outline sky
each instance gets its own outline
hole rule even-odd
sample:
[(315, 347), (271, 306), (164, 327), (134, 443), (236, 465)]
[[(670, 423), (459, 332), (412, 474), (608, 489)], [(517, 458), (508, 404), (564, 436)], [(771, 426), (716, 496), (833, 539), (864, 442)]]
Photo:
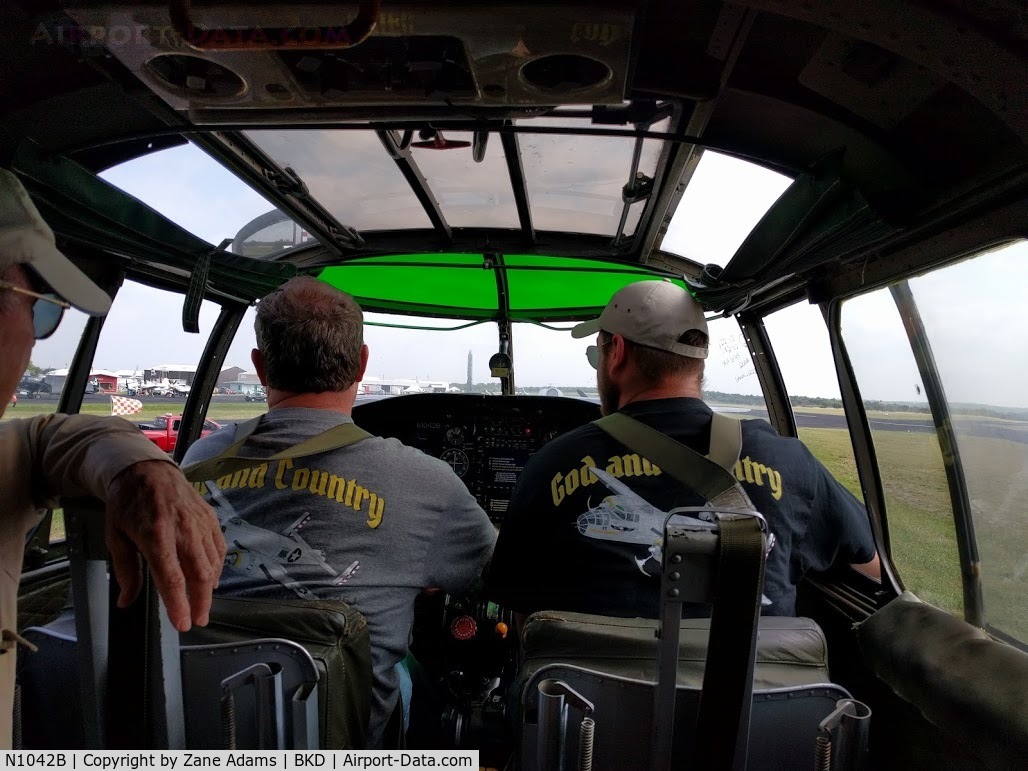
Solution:
[[(1022, 243), (911, 281), (950, 400), (1028, 408), (1028, 356), (1022, 338), (1012, 330), (1025, 328), (1028, 315), (1022, 294), (1028, 283), (1028, 246)], [(353, 132), (259, 132), (258, 141), (279, 162), (292, 163), (319, 200), (343, 222), (360, 227), (393, 227), (414, 220), (424, 227), (424, 214), (376, 140), (370, 143)], [(212, 244), (231, 237), (246, 223), (273, 208), (264, 199), (191, 144), (142, 157), (104, 172), (101, 176)], [(746, 162), (707, 151), (703, 157), (662, 242), (663, 250), (703, 263), (726, 264), (753, 226), (788, 186), (790, 179)], [(197, 363), (218, 313), (210, 302), (201, 309), (201, 334), (186, 334), (181, 327), (182, 296), (128, 282), (120, 291), (101, 335), (94, 367), (114, 370)], [(865, 400), (923, 401), (923, 388), (896, 309), (886, 289), (846, 302), (842, 328)], [(496, 325), (485, 324), (453, 332), (365, 328), (365, 339), (371, 351), (368, 374), (390, 378), (416, 378), (465, 382), (468, 351), (473, 353), (475, 382), (489, 381), (487, 360), (498, 348)], [(575, 217), (581, 228), (601, 230), (621, 211), (604, 190), (619, 191), (627, 172), (616, 142), (565, 146), (542, 136), (521, 141), (527, 169), (545, 169), (553, 189), (585, 194), (590, 204)], [(819, 308), (801, 302), (765, 320), (789, 392), (794, 395), (840, 397), (827, 332)], [(444, 212), (458, 226), (471, 210), (505, 227), (513, 202), (497, 142), (481, 165), (456, 156), (461, 173), (445, 173), (439, 162), (449, 154), (418, 151), (429, 180), (437, 179)], [(595, 382), (595, 372), (586, 364), (585, 348), (592, 340), (576, 341), (568, 334), (519, 323), (514, 332), (515, 376), (519, 387), (584, 386)], [(759, 395), (760, 388), (737, 324), (730, 318), (710, 321), (711, 349), (706, 368), (706, 390)], [(81, 314), (71, 311), (54, 337), (35, 346), (33, 363), (46, 367), (68, 366), (85, 322)], [(247, 314), (226, 358), (226, 365), (248, 368), (253, 341), (253, 308)], [(451, 327), (459, 322), (366, 314), (367, 321)], [(552, 196), (553, 209), (540, 212), (542, 225), (557, 227), (559, 210), (569, 196)], [(582, 174), (584, 158), (592, 162), (591, 175)], [(652, 153), (647, 147), (642, 164), (649, 164)]]

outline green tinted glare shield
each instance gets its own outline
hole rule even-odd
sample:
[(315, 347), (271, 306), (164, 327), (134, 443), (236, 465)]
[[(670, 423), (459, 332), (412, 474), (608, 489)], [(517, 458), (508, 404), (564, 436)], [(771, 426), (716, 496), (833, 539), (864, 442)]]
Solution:
[[(365, 311), (372, 311), (472, 319), (497, 319), (505, 315), (514, 320), (541, 321), (572, 321), (597, 317), (612, 295), (626, 285), (637, 281), (664, 278), (670, 275), (627, 263), (581, 258), (526, 255), (503, 255), (498, 262), (484, 254), (406, 254), (352, 259), (341, 265), (324, 268), (319, 275), (320, 279), (354, 296)], [(679, 286), (686, 286), (680, 278), (671, 278)], [(506, 295), (506, 314), (501, 298)]]

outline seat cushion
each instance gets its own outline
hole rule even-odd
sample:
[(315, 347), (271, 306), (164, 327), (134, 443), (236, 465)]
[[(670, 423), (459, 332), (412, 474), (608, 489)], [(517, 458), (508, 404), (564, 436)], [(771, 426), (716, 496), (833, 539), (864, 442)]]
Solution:
[[(522, 665), (520, 679), (524, 682), (543, 666), (555, 663), (565, 663), (633, 679), (652, 681), (656, 679), (657, 640), (655, 635), (659, 622), (654, 619), (631, 619), (542, 610), (530, 616), (526, 623), (522, 640)], [(826, 641), (820, 627), (809, 618), (760, 617), (754, 676), (754, 690), (758, 690), (829, 682)], [(682, 620), (680, 629), (678, 685), (702, 688), (710, 619)]]
[(319, 684), (321, 734), (325, 749), (363, 749), (366, 745), (370, 711), (372, 669), (369, 631), (364, 616), (345, 603), (326, 600), (282, 600), (215, 597), (208, 627), (195, 627), (181, 637), (183, 646), (231, 642), (261, 638), (282, 638), (301, 644), (315, 661), (321, 678)]
[(922, 601), (906, 591), (857, 627), (857, 637), (864, 660), (875, 674), (899, 696), (913, 705), (928, 719), (948, 735), (979, 755), (987, 768), (1024, 768), (1028, 752), (1028, 653), (991, 638), (984, 631)]

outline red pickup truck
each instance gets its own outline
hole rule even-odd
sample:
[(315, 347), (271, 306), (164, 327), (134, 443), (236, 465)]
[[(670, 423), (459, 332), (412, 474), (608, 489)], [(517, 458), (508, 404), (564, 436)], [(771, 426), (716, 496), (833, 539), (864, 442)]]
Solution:
[[(182, 415), (167, 414), (156, 417), (151, 423), (138, 423), (137, 425), (144, 434), (148, 438), (156, 444), (163, 450), (170, 453), (174, 450), (177, 440)], [(211, 420), (205, 420), (201, 436), (206, 436), (222, 426)]]

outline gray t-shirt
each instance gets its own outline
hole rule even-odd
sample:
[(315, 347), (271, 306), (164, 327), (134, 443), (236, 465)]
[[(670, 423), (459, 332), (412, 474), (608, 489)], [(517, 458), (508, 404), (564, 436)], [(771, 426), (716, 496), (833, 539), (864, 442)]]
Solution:
[[(377, 748), (398, 699), (398, 680), (394, 665), (406, 658), (413, 619), (414, 600), (423, 588), (434, 587), (459, 595), (479, 576), (491, 554), (497, 533), (483, 510), (447, 464), (393, 439), (374, 437), (341, 449), (299, 459), (267, 463), (204, 486), (205, 498), (215, 507), (229, 548), (218, 594), (240, 597), (335, 599), (345, 601), (366, 616), (371, 638), (374, 673), (369, 747)], [(351, 419), (340, 413), (308, 408), (270, 410), (239, 454), (264, 458)], [(183, 466), (215, 456), (232, 444), (235, 427), (224, 428), (193, 444), (183, 460)]]

